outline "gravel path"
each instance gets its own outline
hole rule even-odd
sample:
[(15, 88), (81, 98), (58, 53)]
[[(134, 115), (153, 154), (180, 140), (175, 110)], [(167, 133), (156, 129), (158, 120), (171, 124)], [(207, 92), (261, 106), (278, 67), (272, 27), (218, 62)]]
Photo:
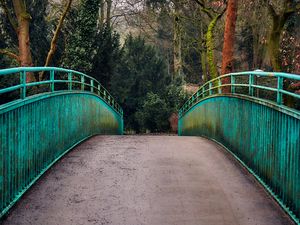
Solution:
[(77, 147), (47, 172), (21, 200), (13, 209), (3, 223), (5, 225), (72, 225), (104, 225), (109, 224), (118, 225), (267, 225), (292, 224), (283, 212), (248, 173), (220, 147), (212, 142), (198, 137), (154, 136), (96, 136)]

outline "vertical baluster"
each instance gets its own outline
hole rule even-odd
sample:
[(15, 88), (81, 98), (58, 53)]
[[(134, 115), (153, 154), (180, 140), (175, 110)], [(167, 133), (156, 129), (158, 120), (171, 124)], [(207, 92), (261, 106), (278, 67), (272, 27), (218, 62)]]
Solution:
[(68, 90), (72, 90), (72, 72), (68, 72)]
[(26, 71), (22, 71), (21, 73), (20, 71), (20, 83), (22, 86), (22, 88), (20, 90), (20, 97), (21, 99), (25, 99), (26, 97)]
[(50, 82), (51, 80), (50, 87), (50, 91), (53, 92), (54, 92), (55, 87), (54, 86), (54, 70), (51, 70), (50, 73)]
[(283, 104), (282, 92), (281, 91), (283, 88), (283, 79), (282, 77), (278, 77), (277, 80), (277, 104), (281, 105), (282, 104)]
[(218, 93), (221, 94), (222, 92), (222, 82), (220, 78), (218, 80)]
[(100, 84), (98, 84), (98, 94), (100, 97), (100, 92), (101, 88)]
[(82, 74), (81, 76), (81, 90), (84, 91), (85, 89), (85, 78)]
[(209, 82), (209, 95), (212, 95), (212, 82)]
[(249, 76), (249, 95), (252, 96), (254, 95), (254, 87), (253, 89), (254, 81), (254, 76), (255, 75), (251, 74)]
[(231, 93), (234, 94), (235, 92), (235, 85), (234, 87), (235, 83), (235, 76), (231, 75), (231, 85), (232, 83), (231, 88)]
[(90, 82), (91, 88), (90, 86), (90, 90), (93, 94), (94, 90), (94, 80), (91, 79)]

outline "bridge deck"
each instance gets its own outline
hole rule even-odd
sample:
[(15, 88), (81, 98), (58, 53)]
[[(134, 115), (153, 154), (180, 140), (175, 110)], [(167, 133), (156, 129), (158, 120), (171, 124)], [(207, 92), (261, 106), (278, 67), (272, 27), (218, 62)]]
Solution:
[(263, 225), (292, 224), (281, 210), (248, 173), (235, 162), (222, 148), (207, 140), (195, 137), (157, 136), (97, 136), (82, 144), (72, 151), (50, 170), (25, 196), (12, 211), (4, 222), (5, 225), (11, 224), (64, 225), (73, 224), (78, 225), (101, 224), (124, 225), (209, 225), (233, 225), (237, 224), (246, 225)]

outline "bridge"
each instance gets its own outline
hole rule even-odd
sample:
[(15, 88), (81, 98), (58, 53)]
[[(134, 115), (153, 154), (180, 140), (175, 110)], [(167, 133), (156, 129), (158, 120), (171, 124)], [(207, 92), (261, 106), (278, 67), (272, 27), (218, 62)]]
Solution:
[[(205, 83), (184, 105), (179, 112), (178, 136), (123, 136), (123, 111), (104, 87), (93, 78), (80, 72), (54, 67), (36, 68), (18, 68), (1, 70), (0, 75), (14, 77), (17, 82), (0, 90), (0, 94), (15, 92), (14, 98), (0, 106), (0, 147), (0, 210), (3, 224), (118, 224), (123, 225), (154, 224), (299, 224), (300, 212), (300, 111), (285, 105), (285, 98), (292, 97), (297, 105), (300, 95), (284, 88), (285, 79), (300, 81), (299, 75), (280, 73), (268, 73), (256, 71), (227, 74)], [(36, 75), (42, 72), (47, 79), (43, 81), (27, 83), (26, 76), (30, 73)], [(257, 80), (264, 80), (263, 85)], [(230, 83), (224, 81), (229, 79)]]

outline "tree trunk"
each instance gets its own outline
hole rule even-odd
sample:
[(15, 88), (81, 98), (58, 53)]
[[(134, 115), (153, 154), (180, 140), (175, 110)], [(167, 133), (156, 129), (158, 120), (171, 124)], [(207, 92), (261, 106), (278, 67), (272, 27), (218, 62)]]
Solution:
[(280, 72), (281, 70), (281, 65), (279, 60), (280, 44), (280, 33), (276, 31), (272, 31), (271, 35), (270, 33), (269, 46), (268, 44), (269, 51), (270, 63), (272, 66), (274, 71)]
[[(32, 66), (33, 65), (30, 47), (29, 28), (30, 20), (31, 20), (31, 16), (27, 13), (24, 1), (22, 0), (13, 0), (13, 3), (14, 9), (18, 23), (17, 34), (18, 38), (19, 54), (20, 65), (24, 67)], [(27, 82), (30, 82), (35, 81), (34, 75), (30, 73), (28, 73), (26, 79)]]
[(104, 5), (104, 0), (100, 0), (100, 9), (99, 24), (100, 30), (101, 30), (103, 29), (105, 16), (104, 14), (105, 8), (104, 9), (105, 3)]
[(279, 56), (280, 58), (280, 37), (284, 27), (286, 20), (283, 16), (273, 15), (273, 20), (272, 29), (270, 33), (268, 47), (268, 51), (270, 59), (270, 63), (272, 66), (274, 71), (276, 71), (280, 72), (281, 70), (281, 66)]
[[(222, 66), (221, 73), (222, 75), (233, 72), (233, 57), (234, 51), (235, 33), (235, 29), (237, 17), (237, 0), (229, 0), (228, 3), (226, 18), (225, 24), (224, 39), (223, 49), (222, 56)], [(230, 83), (230, 79), (229, 77), (222, 79), (222, 83), (228, 84)], [(228, 86), (223, 88), (223, 92), (228, 93), (230, 92), (230, 87)]]
[(112, 4), (112, 0), (106, 0), (107, 4), (107, 6), (106, 11), (107, 9), (106, 18), (106, 23), (109, 28), (111, 25), (111, 12)]
[[(269, 3), (269, 10), (271, 14), (272, 18), (272, 27), (269, 38), (268, 47), (268, 52), (270, 59), (270, 63), (273, 67), (273, 71), (280, 72), (282, 71), (282, 69), (280, 61), (280, 37), (283, 30), (286, 22), (289, 18), (295, 11), (292, 10), (288, 8), (287, 4), (285, 10), (282, 14), (277, 14), (271, 5)], [(290, 96), (284, 95), (284, 99), (283, 100), (286, 106), (293, 107), (295, 106), (295, 100), (294, 98)], [(289, 79), (284, 79), (284, 89), (289, 91), (293, 91), (292, 90), (290, 86), (291, 82)]]
[(209, 79), (208, 75), (207, 74), (207, 69), (206, 60), (207, 58), (206, 51), (202, 51), (201, 56), (201, 62), (202, 74), (202, 78), (201, 78), (203, 82), (204, 83), (208, 81)]
[(267, 50), (268, 47), (267, 46), (265, 43), (261, 44), (259, 34), (253, 32), (254, 28), (252, 28), (253, 38), (253, 47), (252, 45), (253, 51), (253, 63), (250, 69), (261, 69), (263, 66), (263, 62), (264, 64), (265, 57)]
[(270, 58), (270, 62), (272, 66), (274, 71), (281, 71), (280, 56), (280, 37), (282, 32), (284, 28), (284, 26), (287, 21), (292, 15), (296, 13), (296, 5), (293, 6), (292, 1), (290, 0), (285, 0), (284, 3), (284, 11), (280, 13), (278, 13), (274, 10), (273, 6), (269, 3), (268, 4), (268, 8), (269, 12), (272, 17), (272, 27), (269, 38), (268, 49), (268, 53)]
[(207, 54), (208, 68), (209, 66), (210, 79), (216, 78), (218, 75), (217, 67), (215, 62), (214, 55), (214, 39), (213, 32), (216, 25), (217, 21), (221, 18), (222, 14), (218, 14), (210, 23), (206, 34), (206, 40)]
[(201, 20), (200, 23), (200, 34), (198, 42), (198, 47), (200, 54), (200, 61), (202, 72), (202, 76), (200, 78), (201, 82), (204, 83), (208, 81), (209, 80), (207, 72), (207, 57), (206, 52), (207, 52), (205, 39), (203, 31), (203, 25)]
[(173, 54), (174, 64), (174, 77), (182, 75), (182, 54), (181, 49), (182, 45), (181, 40), (181, 27), (179, 15), (178, 16), (177, 11), (175, 11), (174, 20), (174, 25), (173, 40), (174, 50)]

